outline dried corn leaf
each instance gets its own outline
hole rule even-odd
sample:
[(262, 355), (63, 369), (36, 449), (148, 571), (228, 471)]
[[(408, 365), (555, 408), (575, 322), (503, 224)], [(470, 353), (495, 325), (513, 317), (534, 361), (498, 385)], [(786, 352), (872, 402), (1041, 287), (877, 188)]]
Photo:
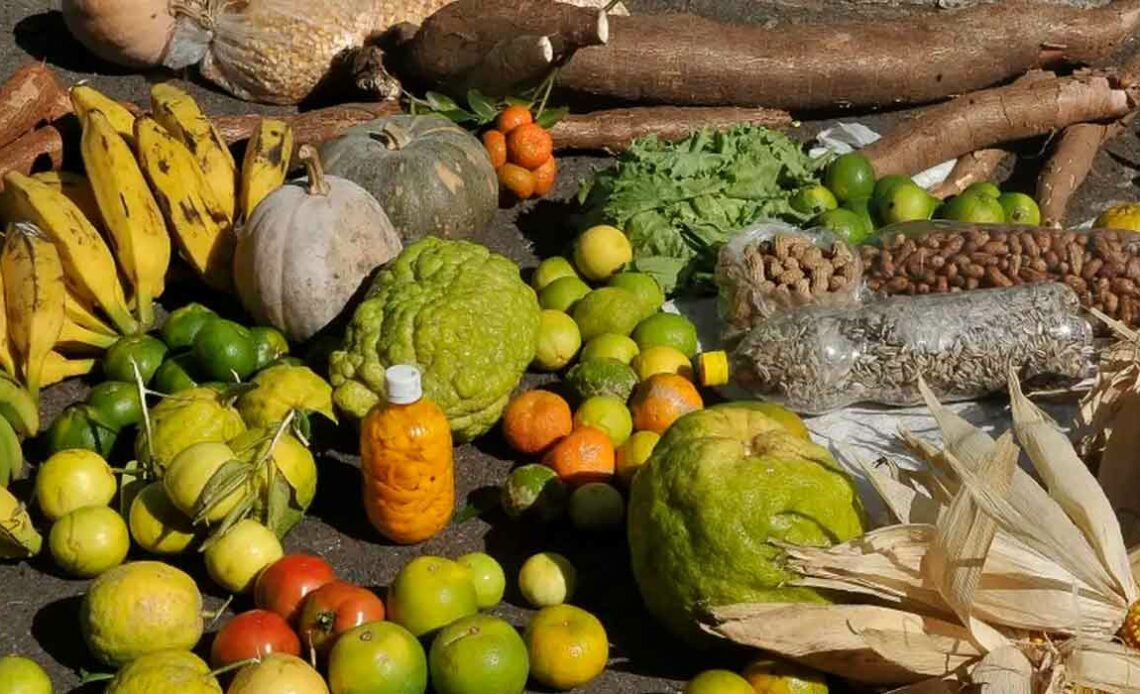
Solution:
[(889, 608), (864, 605), (819, 605), (770, 603), (727, 606), (712, 610), (713, 624), (704, 626), (706, 630), (737, 643), (763, 649), (823, 671), (869, 684), (909, 684), (933, 677), (945, 677), (980, 658), (981, 650), (962, 626), (946, 621)]
[(1134, 694), (1140, 691), (1140, 654), (1118, 643), (1088, 639), (1075, 639), (1062, 646), (1063, 681), (1066, 685), (1087, 687), (1102, 692), (1117, 694)]
[(1004, 694), (1033, 694), (1034, 668), (1023, 652), (1014, 646), (1010, 645), (989, 652), (973, 669), (970, 676), (971, 683), (985, 692), (1000, 692)]
[(902, 523), (934, 523), (943, 507), (930, 496), (902, 483), (876, 465), (865, 463), (860, 456), (843, 456), (849, 459), (853, 458), (867, 480), (872, 486), (896, 521)]
[(1068, 439), (1045, 414), (1023, 395), (1016, 373), (1010, 370), (1010, 391), (1014, 430), (1052, 497), (1080, 528), (1115, 582), (1119, 592), (1130, 603), (1136, 600), (1138, 593), (1131, 571), (1119, 523), (1101, 487), (1077, 455)]
[[(997, 530), (997, 522), (981, 510), (967, 492), (960, 492), (954, 499), (946, 512), (938, 522), (936, 533), (927, 556), (926, 573), (939, 588), (940, 593), (979, 643), (990, 651), (1009, 645), (1007, 639), (993, 627), (975, 616), (973, 609), (974, 597), (981, 580), (985, 561)], [(1009, 493), (1013, 473), (1017, 465), (1019, 451), (1012, 441), (1012, 436), (1008, 433), (998, 440), (992, 455), (983, 462), (978, 471), (979, 479), (990, 487), (995, 494), (1004, 496)]]
[(890, 690), (885, 694), (956, 694), (963, 690), (963, 685), (957, 679), (951, 680), (936, 678), (932, 678), (899, 688)]
[(1140, 541), (1140, 467), (1137, 462), (1140, 451), (1140, 399), (1140, 383), (1133, 383), (1130, 390), (1120, 395), (1110, 408), (1114, 411), (1113, 426), (1107, 428), (1107, 440), (1100, 458), (1097, 479), (1116, 515), (1121, 525), (1121, 532), (1126, 545)]

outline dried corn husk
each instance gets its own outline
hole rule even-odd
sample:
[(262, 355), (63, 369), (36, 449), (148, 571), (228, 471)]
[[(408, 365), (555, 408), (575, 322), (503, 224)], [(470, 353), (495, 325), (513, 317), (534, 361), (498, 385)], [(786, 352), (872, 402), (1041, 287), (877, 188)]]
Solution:
[(980, 687), (982, 691), (1002, 692), (1004, 694), (1033, 694), (1033, 665), (1022, 651), (1014, 646), (1008, 645), (989, 652), (974, 668), (971, 674), (972, 684)]

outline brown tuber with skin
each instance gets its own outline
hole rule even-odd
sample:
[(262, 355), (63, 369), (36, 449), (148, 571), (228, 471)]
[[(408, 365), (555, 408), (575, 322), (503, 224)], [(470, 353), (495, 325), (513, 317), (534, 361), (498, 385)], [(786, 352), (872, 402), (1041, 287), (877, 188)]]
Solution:
[[(60, 169), (63, 161), (64, 145), (60, 132), (55, 126), (45, 126), (27, 133), (0, 149), (0, 180), (8, 171), (17, 171), (25, 175), (41, 171), (56, 171)], [(0, 181), (0, 191), (4, 187)]]
[(1111, 124), (1080, 123), (1067, 127), (1055, 143), (1050, 156), (1039, 175), (1035, 196), (1041, 212), (1042, 225), (1060, 229), (1064, 224), (1069, 201), (1091, 171), (1097, 154), (1102, 145), (1125, 130), (1134, 117), (1134, 113)]
[(983, 149), (959, 157), (953, 168), (945, 180), (930, 190), (931, 195), (939, 199), (945, 199), (959, 194), (974, 183), (989, 181), (1009, 153), (1001, 149)]
[(71, 111), (71, 105), (66, 93), (55, 72), (41, 62), (22, 64), (0, 88), (0, 146), (8, 145), (40, 125), (49, 123)]

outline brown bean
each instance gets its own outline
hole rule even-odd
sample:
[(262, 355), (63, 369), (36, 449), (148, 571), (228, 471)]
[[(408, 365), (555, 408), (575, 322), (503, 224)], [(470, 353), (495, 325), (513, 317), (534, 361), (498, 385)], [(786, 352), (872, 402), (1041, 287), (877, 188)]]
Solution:
[(969, 279), (979, 279), (985, 276), (985, 267), (980, 265), (970, 265), (963, 270), (963, 272)]
[(1115, 315), (1119, 308), (1120, 302), (1119, 297), (1115, 294), (1110, 293), (1105, 298), (1104, 303), (1105, 307), (1104, 312), (1110, 315)]
[(1097, 275), (1104, 263), (1102, 259), (1098, 258), (1094, 258), (1086, 264), (1084, 266), (1080, 276), (1087, 281), (1093, 279)]
[(990, 267), (986, 268), (986, 278), (989, 283), (996, 287), (1009, 287), (1013, 285), (1013, 282), (1003, 273), (995, 267)]
[(1060, 259), (1057, 253), (1052, 250), (1046, 252), (1044, 257), (1047, 267), (1051, 269), (1055, 268), (1059, 265)]
[(973, 290), (979, 288), (979, 280), (972, 277), (966, 279), (965, 289), (969, 290)]
[(899, 276), (889, 281), (886, 285), (886, 291), (891, 294), (899, 293), (906, 290), (911, 285), (908, 278)]

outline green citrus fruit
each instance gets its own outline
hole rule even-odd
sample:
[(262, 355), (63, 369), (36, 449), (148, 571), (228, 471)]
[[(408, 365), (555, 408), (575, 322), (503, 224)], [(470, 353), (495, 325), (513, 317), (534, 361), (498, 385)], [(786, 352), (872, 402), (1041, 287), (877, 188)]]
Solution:
[(98, 415), (101, 422), (113, 425), (116, 431), (142, 423), (143, 411), (137, 385), (133, 382), (106, 381), (98, 384), (91, 389), (86, 401), (89, 407)]
[(49, 536), (49, 546), (55, 564), (71, 575), (82, 578), (92, 578), (122, 563), (125, 559), (130, 546), (130, 537), (126, 523), (118, 513), (107, 506), (85, 506), (69, 513), (53, 523)]
[(624, 400), (612, 395), (598, 395), (586, 399), (578, 408), (574, 414), (573, 421), (575, 428), (585, 427), (593, 427), (602, 431), (608, 436), (615, 447), (621, 446), (630, 436), (633, 428), (632, 417), (626, 405)]
[(590, 287), (577, 276), (569, 276), (557, 279), (548, 284), (538, 293), (540, 308), (566, 312), (570, 311), (574, 304), (591, 292)]
[(963, 193), (943, 205), (941, 209), (941, 216), (949, 220), (973, 223), (1006, 223), (1005, 210), (996, 198), (983, 193), (968, 194)]
[(601, 622), (592, 614), (572, 605), (558, 605), (544, 608), (533, 617), (524, 634), (531, 666), (531, 676), (538, 684), (559, 691), (565, 691), (586, 685), (605, 670), (609, 653), (608, 637)]
[(580, 530), (592, 531), (613, 529), (620, 525), (624, 517), (624, 500), (620, 492), (611, 485), (599, 482), (585, 484), (573, 491), (569, 503), (569, 514), (572, 524)]
[(459, 557), (456, 561), (470, 571), (475, 586), (478, 608), (483, 609), (488, 609), (498, 604), (502, 599), (505, 589), (506, 581), (504, 572), (500, 564), (488, 554), (480, 552), (474, 552)]
[(1033, 198), (1025, 194), (1013, 192), (1014, 193), (1004, 193), (997, 198), (1005, 212), (1007, 222), (1015, 224), (1039, 226), (1041, 222), (1041, 215), (1039, 207)]
[(429, 655), (430, 678), (436, 694), (521, 694), (525, 689), (529, 669), (526, 645), (514, 627), (500, 618), (480, 614), (463, 618), (443, 628), (433, 641)]
[(612, 358), (628, 365), (640, 351), (635, 340), (625, 335), (610, 333), (606, 333), (597, 336), (587, 342), (580, 353), (579, 359), (584, 362), (595, 359)]
[(420, 556), (405, 565), (397, 575), (389, 590), (388, 597), (389, 619), (406, 628), (417, 637), (421, 637), (463, 617), (474, 614), (478, 611), (478, 599), (469, 571), (461, 565), (445, 558), (430, 556)]
[(262, 326), (248, 329), (254, 345), (256, 354), (255, 372), (265, 368), (273, 362), (289, 353), (289, 345), (284, 335), (275, 328)]
[(120, 666), (148, 653), (170, 649), (189, 650), (196, 645), (203, 632), (202, 597), (192, 578), (180, 570), (159, 561), (138, 561), (117, 566), (103, 573), (91, 583), (81, 603), (80, 624), (88, 648), (94, 656), (107, 665)]
[(862, 223), (863, 235), (861, 238), (864, 239), (872, 235), (876, 227), (876, 223), (871, 212), (871, 199), (868, 197), (852, 198), (844, 202), (843, 207), (855, 213), (860, 219)]
[(873, 168), (869, 160), (862, 154), (858, 152), (851, 152), (839, 156), (827, 166), (824, 176), (823, 183), (833, 194), (840, 203), (853, 199), (868, 197), (872, 194), (875, 183), (875, 176)]
[(121, 668), (107, 687), (105, 694), (151, 694), (155, 692), (169, 691), (181, 694), (221, 694), (222, 690), (216, 679), (211, 675), (207, 664), (188, 650), (164, 650), (144, 655)]
[(998, 185), (991, 182), (975, 182), (966, 188), (961, 195), (965, 196), (982, 195), (996, 199), (1000, 197), (1002, 193)]
[(136, 383), (136, 377), (132, 362), (136, 364), (144, 385), (149, 384), (155, 373), (161, 365), (168, 350), (168, 346), (161, 341), (148, 335), (121, 338), (107, 350), (103, 358), (102, 365), (104, 377), (108, 380)]
[(626, 289), (615, 287), (603, 287), (590, 292), (572, 307), (571, 315), (578, 325), (583, 340), (588, 341), (600, 335), (610, 333), (629, 335), (639, 322), (652, 314), (638, 296)]
[(265, 568), (285, 555), (282, 546), (275, 533), (257, 521), (247, 518), (238, 522), (205, 549), (205, 562), (208, 574), (215, 583), (232, 594), (242, 594), (250, 591), (257, 576)]
[(596, 358), (594, 359), (582, 359), (566, 373), (563, 379), (563, 385), (576, 402), (582, 402), (595, 396), (604, 395), (614, 396), (624, 403), (628, 400), (639, 380), (636, 373), (631, 367), (616, 359), (608, 358)]
[(195, 361), (192, 352), (184, 352), (167, 358), (156, 372), (152, 386), (156, 391), (166, 394), (171, 394), (197, 387), (198, 383), (192, 374)]
[(525, 515), (543, 521), (550, 521), (561, 515), (565, 510), (567, 502), (567, 490), (564, 483), (552, 468), (541, 464), (527, 464), (517, 468), (509, 474), (501, 489), (501, 505), (505, 513), (512, 518), (518, 518)]
[(706, 670), (688, 682), (682, 694), (755, 694), (755, 690), (749, 682), (739, 675), (727, 670)]
[(859, 244), (869, 236), (869, 232), (863, 219), (860, 215), (846, 208), (840, 208), (828, 211), (816, 217), (811, 221), (811, 225), (825, 229), (851, 244)]
[(532, 605), (538, 608), (561, 604), (572, 598), (576, 585), (577, 576), (575, 568), (564, 556), (553, 552), (544, 552), (531, 556), (521, 567), (518, 580), (520, 591), (525, 599)]
[(889, 194), (879, 200), (877, 207), (878, 216), (882, 223), (886, 225), (930, 218), (933, 213), (937, 200), (915, 183), (895, 185), (891, 190)]
[(644, 381), (654, 375), (661, 373), (674, 373), (692, 379), (692, 367), (691, 360), (683, 353), (671, 346), (661, 345), (647, 348), (641, 351), (633, 360), (631, 365), (640, 380)]
[(570, 316), (560, 311), (550, 310), (542, 310), (540, 318), (537, 346), (532, 366), (542, 371), (558, 371), (571, 362), (581, 346), (581, 337), (578, 326)]
[(204, 378), (222, 382), (232, 382), (245, 379), (255, 371), (257, 364), (257, 349), (249, 329), (231, 321), (216, 318), (207, 322), (196, 335), (192, 348), (196, 363), (196, 371), (202, 374)]
[(616, 451), (615, 462), (615, 472), (619, 481), (628, 488), (639, 468), (647, 462), (660, 438), (658, 433), (650, 431), (640, 431), (635, 433)]
[(635, 328), (631, 336), (642, 351), (655, 346), (671, 346), (691, 359), (698, 351), (698, 341), (696, 328), (688, 318), (677, 314), (661, 312), (650, 316), (639, 323)]
[(825, 186), (817, 184), (800, 189), (790, 200), (791, 207), (802, 214), (814, 216), (831, 209), (835, 209), (838, 205), (835, 195)]
[(54, 454), (39, 467), (36, 477), (34, 492), (37, 504), (47, 521), (55, 521), (81, 507), (96, 505), (107, 506), (114, 497), (118, 484), (113, 472), (105, 459), (95, 452), (84, 449), (69, 449)]
[(643, 301), (647, 311), (658, 311), (665, 302), (665, 296), (660, 284), (652, 275), (640, 272), (624, 271), (613, 276), (607, 281), (607, 286), (622, 288), (631, 292)]
[(161, 481), (155, 481), (150, 483), (139, 492), (130, 504), (128, 518), (128, 524), (131, 536), (135, 543), (145, 551), (161, 555), (171, 555), (183, 552), (189, 548), (196, 538), (196, 533), (190, 519), (172, 504)]
[(875, 183), (871, 196), (874, 201), (878, 203), (888, 198), (897, 186), (908, 185), (918, 186), (911, 178), (903, 175), (892, 174), (878, 179)]
[(74, 404), (67, 407), (51, 424), (46, 434), (46, 448), (49, 455), (65, 450), (84, 449), (96, 452), (103, 456), (109, 456), (117, 438), (116, 432), (93, 421), (86, 404)]
[(563, 257), (556, 256), (542, 260), (536, 269), (531, 279), (531, 285), (536, 292), (540, 292), (554, 281), (563, 278), (578, 278), (577, 273), (569, 260)]
[(422, 694), (426, 691), (428, 679), (427, 658), (419, 641), (403, 627), (390, 621), (378, 621), (364, 624), (344, 633), (336, 640), (328, 659), (328, 682), (332, 694), (372, 694), (376, 692), (395, 694)]
[[(169, 500), (187, 517), (193, 518), (203, 492), (210, 479), (222, 466), (236, 458), (235, 451), (225, 443), (206, 441), (190, 445), (176, 456), (167, 468), (162, 480)], [(214, 503), (203, 519), (209, 522), (220, 522), (243, 498), (245, 491), (239, 487)]]
[(191, 348), (198, 331), (210, 320), (217, 316), (213, 311), (198, 303), (191, 303), (174, 310), (167, 318), (160, 332), (162, 339), (171, 350), (179, 350)]
[(34, 660), (14, 655), (10, 655), (0, 658), (0, 692), (7, 694), (52, 694), (52, 683), (45, 671)]
[(621, 230), (609, 225), (599, 225), (584, 231), (576, 240), (574, 250), (574, 262), (581, 275), (589, 280), (597, 282), (604, 281), (620, 271), (632, 260), (632, 249), (628, 238)]

